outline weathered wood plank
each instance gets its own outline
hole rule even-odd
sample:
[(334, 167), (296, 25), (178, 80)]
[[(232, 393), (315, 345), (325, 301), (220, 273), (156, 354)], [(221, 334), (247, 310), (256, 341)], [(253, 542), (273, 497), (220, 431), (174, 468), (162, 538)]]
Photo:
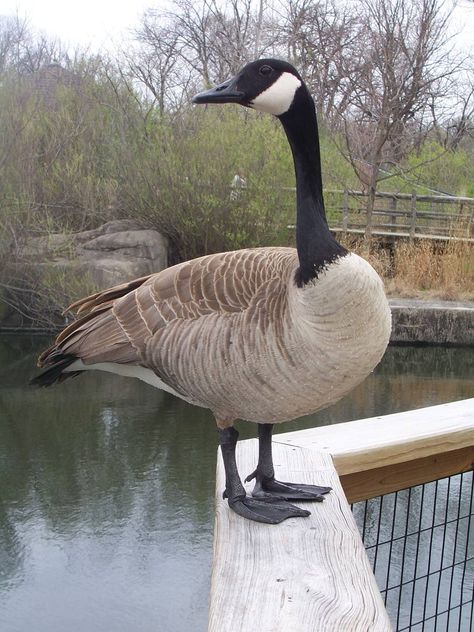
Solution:
[[(274, 526), (247, 521), (230, 511), (222, 496), (225, 477), (219, 455), (217, 473), (216, 517), (214, 541), (214, 563), (211, 588), (209, 632), (349, 632), (390, 631), (391, 627), (356, 525), (329, 454), (278, 444), (274, 444), (274, 464), (279, 479), (328, 485), (334, 487), (324, 503), (307, 504), (312, 512), (310, 518), (295, 518)], [(254, 469), (257, 457), (257, 440), (239, 442), (237, 455), (240, 472), (244, 475)]]
[[(279, 479), (331, 485), (333, 490), (324, 503), (307, 505), (313, 513), (309, 518), (289, 520), (276, 527), (245, 521), (229, 510), (221, 495), (225, 479), (221, 459), (218, 459), (215, 539), (209, 627), (209, 632), (340, 632), (362, 632), (391, 630), (390, 624), (339, 478), (338, 472), (351, 501), (417, 484), (430, 476), (434, 478), (470, 468), (472, 464), (474, 439), (474, 399), (397, 414), (274, 436), (274, 460)], [(244, 474), (253, 470), (257, 457), (257, 442), (253, 440), (238, 444), (239, 470)]]
[(303, 431), (274, 435), (274, 442), (326, 451), (333, 456), (335, 466), (340, 476), (409, 461), (474, 445), (474, 398), (430, 407), (378, 417), (310, 429)]
[(340, 479), (344, 492), (349, 503), (357, 502), (449, 476), (472, 470), (474, 461), (474, 445), (464, 448), (413, 460), (364, 471), (343, 475)]

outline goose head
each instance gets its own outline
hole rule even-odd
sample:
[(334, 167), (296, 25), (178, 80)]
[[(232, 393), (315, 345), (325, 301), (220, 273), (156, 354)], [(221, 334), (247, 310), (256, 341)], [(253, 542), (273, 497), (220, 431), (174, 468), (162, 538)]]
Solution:
[(197, 104), (218, 103), (236, 103), (277, 116), (284, 129), (292, 151), (296, 178), (296, 245), (300, 265), (295, 274), (295, 281), (298, 287), (302, 288), (308, 284), (331, 263), (348, 253), (346, 249), (337, 242), (329, 230), (325, 213), (323, 194), (319, 140), (315, 104), (298, 71), (288, 62), (269, 58), (255, 61), (248, 64), (234, 77), (211, 89), (196, 95), (192, 101)]
[(281, 60), (268, 58), (255, 61), (248, 64), (234, 77), (209, 90), (197, 94), (193, 99), (193, 103), (197, 104), (218, 103), (237, 103), (253, 109), (272, 114), (278, 117), (289, 111), (300, 96), (305, 96), (307, 90), (297, 70), (289, 63)]

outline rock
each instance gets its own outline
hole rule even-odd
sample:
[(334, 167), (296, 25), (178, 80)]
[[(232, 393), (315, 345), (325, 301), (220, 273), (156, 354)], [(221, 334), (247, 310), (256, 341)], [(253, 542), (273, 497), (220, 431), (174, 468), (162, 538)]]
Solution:
[(168, 252), (167, 240), (158, 231), (141, 227), (131, 220), (113, 220), (96, 229), (70, 234), (53, 234), (49, 236), (29, 239), (22, 250), (22, 259), (27, 266), (33, 264), (40, 270), (44, 267), (46, 273), (53, 268), (61, 269), (66, 273), (87, 275), (98, 288), (102, 289), (167, 268)]

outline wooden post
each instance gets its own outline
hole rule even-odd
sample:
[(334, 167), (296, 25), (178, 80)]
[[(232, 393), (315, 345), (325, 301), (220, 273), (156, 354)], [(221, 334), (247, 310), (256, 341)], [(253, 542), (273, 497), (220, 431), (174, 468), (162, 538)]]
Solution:
[(344, 188), (343, 201), (343, 207), (342, 228), (343, 234), (345, 235), (347, 234), (349, 214), (349, 209), (348, 190)]
[[(394, 213), (390, 216), (391, 230), (392, 232), (396, 232), (396, 227), (397, 217)], [(390, 210), (395, 211), (396, 211), (397, 207), (397, 197), (393, 196), (390, 200), (389, 204)]]
[(416, 191), (412, 191), (411, 204), (411, 214), (409, 234), (410, 236), (410, 242), (413, 242), (415, 236), (416, 222), (416, 202), (417, 198)]
[(373, 212), (375, 204), (376, 196), (375, 184), (374, 186), (369, 187), (368, 192), (367, 198), (366, 217), (366, 224), (364, 236), (365, 241), (369, 242), (371, 238), (372, 226), (372, 220)]

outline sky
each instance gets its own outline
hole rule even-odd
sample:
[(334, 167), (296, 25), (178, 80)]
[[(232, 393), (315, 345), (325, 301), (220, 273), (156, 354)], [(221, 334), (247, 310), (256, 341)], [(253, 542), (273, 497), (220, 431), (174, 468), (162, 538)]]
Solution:
[[(163, 7), (168, 3), (164, 0), (0, 0), (0, 15), (19, 15), (21, 19), (27, 17), (32, 30), (43, 32), (54, 38), (58, 38), (64, 43), (72, 47), (79, 46), (84, 47), (89, 46), (95, 51), (102, 49), (113, 50), (121, 40), (129, 38), (130, 29), (138, 25), (140, 17), (148, 7)], [(447, 0), (448, 3), (456, 2), (454, 13), (454, 29), (462, 31), (456, 39), (462, 49), (474, 47), (474, 3), (467, 0)]]
[(139, 23), (139, 18), (146, 9), (155, 6), (161, 6), (165, 4), (151, 0), (0, 0), (0, 15), (13, 15), (17, 12), (20, 18), (27, 18), (29, 24), (34, 31), (40, 31), (73, 47), (78, 46), (90, 46), (94, 50), (105, 49), (109, 50), (114, 48), (114, 44), (128, 35), (128, 31)]

